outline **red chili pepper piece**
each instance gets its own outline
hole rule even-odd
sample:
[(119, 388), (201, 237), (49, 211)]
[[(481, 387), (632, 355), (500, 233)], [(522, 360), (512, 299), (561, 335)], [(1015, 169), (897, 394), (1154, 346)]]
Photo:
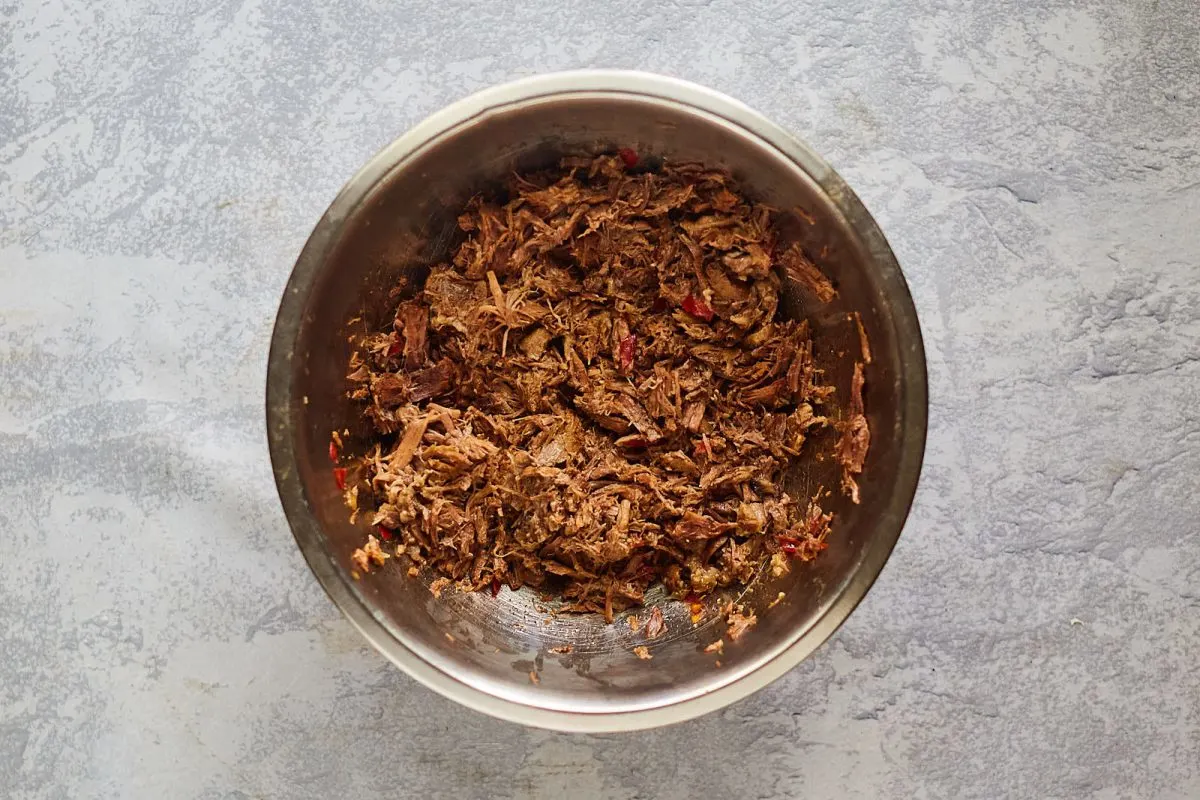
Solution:
[(701, 458), (708, 455), (708, 449), (706, 445), (703, 441), (697, 442), (693, 450), (693, 458)]
[(786, 554), (794, 557), (797, 553), (800, 545), (800, 541), (793, 537), (781, 535), (778, 538), (781, 550)]
[(636, 166), (639, 160), (637, 152), (630, 148), (619, 148), (618, 154), (626, 168), (632, 168)]
[(333, 475), (338, 489), (344, 492), (346, 481), (347, 469), (343, 467), (335, 467), (333, 470)]
[(635, 334), (630, 334), (620, 340), (619, 345), (620, 368), (623, 373), (629, 373), (632, 369), (636, 354), (637, 339)]
[(394, 336), (386, 352), (386, 357), (393, 357), (397, 355), (401, 352), (401, 345), (399, 339)]
[(655, 313), (661, 313), (667, 310), (669, 303), (665, 297), (659, 296), (652, 302), (651, 311)]
[(491, 583), (491, 593), (493, 597), (497, 597), (499, 594), (502, 586), (501, 582), (498, 577), (493, 576)]
[(336, 443), (331, 439), (329, 446), (328, 453), (330, 461), (336, 464), (339, 457), (339, 452)]
[(707, 305), (704, 301), (690, 294), (683, 300), (682, 307), (687, 313), (695, 317), (707, 321), (712, 320), (714, 315), (712, 308)]
[(381, 525), (378, 525), (377, 528), (381, 538), (385, 541), (391, 541), (394, 535), (393, 535), (392, 531)]

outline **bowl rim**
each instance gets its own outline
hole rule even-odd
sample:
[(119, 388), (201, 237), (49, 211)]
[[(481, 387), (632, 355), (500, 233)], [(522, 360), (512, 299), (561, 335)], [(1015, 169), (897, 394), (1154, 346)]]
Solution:
[[(638, 730), (681, 722), (729, 705), (778, 679), (827, 640), (847, 618), (873, 585), (899, 538), (918, 487), (927, 433), (928, 409), (927, 368), (919, 323), (911, 294), (893, 252), (865, 206), (829, 164), (793, 135), (742, 103), (716, 91), (676, 78), (628, 70), (576, 70), (531, 76), (478, 91), (430, 115), (378, 152), (345, 184), (310, 234), (284, 289), (271, 340), (266, 379), (266, 416), (269, 450), (278, 493), (293, 536), (312, 572), (335, 605), (370, 643), (403, 671), (439, 694), (475, 710), (513, 722), (562, 731), (599, 733)], [(876, 520), (877, 530), (858, 567), (833, 598), (791, 644), (748, 669), (731, 674), (703, 691), (648, 707), (607, 711), (574, 711), (543, 707), (501, 697), (480, 689), (428, 661), (397, 639), (351, 586), (347, 575), (334, 566), (324, 545), (322, 529), (310, 507), (296, 464), (291, 392), (294, 350), (304, 308), (320, 267), (336, 245), (345, 220), (396, 167), (427, 144), (451, 130), (499, 108), (557, 96), (584, 94), (624, 95), (679, 104), (715, 117), (756, 137), (807, 173), (835, 205), (878, 269), (894, 306), (894, 322), (907, 368), (900, 371), (901, 408), (907, 422), (891, 500)]]

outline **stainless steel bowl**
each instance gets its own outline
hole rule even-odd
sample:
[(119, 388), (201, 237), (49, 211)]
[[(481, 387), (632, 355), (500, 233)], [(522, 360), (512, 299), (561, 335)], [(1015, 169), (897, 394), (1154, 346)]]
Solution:
[[(840, 177), (812, 151), (751, 109), (722, 95), (682, 81), (632, 72), (586, 71), (534, 77), (480, 92), (428, 118), (374, 157), (342, 190), (312, 233), (293, 271), (279, 309), (270, 354), (266, 400), (270, 448), (279, 494), (299, 547), (331, 599), (374, 646), (417, 680), (462, 704), (516, 722), (562, 730), (603, 731), (638, 729), (684, 720), (729, 704), (781, 676), (829, 637), (867, 592), (897, 541), (917, 486), (928, 418), (925, 360), (915, 309), (897, 262), (873, 219)], [(758, 612), (759, 624), (720, 655), (703, 652), (725, 629), (713, 609), (694, 627), (683, 604), (654, 596), (666, 615), (668, 633), (649, 643), (622, 622), (607, 626), (598, 616), (549, 615), (530, 591), (432, 596), (425, 581), (390, 571), (352, 580), (348, 555), (364, 540), (365, 526), (353, 526), (332, 479), (327, 453), (330, 430), (350, 428), (351, 451), (365, 433), (345, 395), (349, 322), (359, 316), (372, 326), (385, 318), (388, 291), (405, 272), (416, 278), (456, 242), (455, 214), (469, 196), (511, 171), (544, 166), (562, 152), (596, 151), (620, 146), (679, 160), (696, 160), (729, 169), (748, 193), (785, 212), (785, 236), (801, 241), (838, 285), (839, 298), (825, 308), (806, 307), (803, 297), (787, 295), (783, 311), (811, 317), (819, 361), (835, 384), (845, 388), (859, 345), (847, 312), (860, 312), (875, 357), (866, 372), (871, 447), (862, 481), (862, 505), (835, 500), (836, 521), (827, 552), (779, 579), (764, 575), (739, 599)], [(799, 491), (837, 485), (837, 471), (825, 444), (825, 460), (810, 463), (792, 475)], [(640, 660), (630, 652), (638, 644), (649, 644), (653, 660)], [(568, 643), (571, 653), (552, 653)]]

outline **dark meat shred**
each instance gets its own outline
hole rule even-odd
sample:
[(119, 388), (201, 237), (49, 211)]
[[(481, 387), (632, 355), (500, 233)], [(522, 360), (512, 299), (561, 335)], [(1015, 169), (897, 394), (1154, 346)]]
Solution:
[(652, 609), (650, 617), (645, 627), (645, 636), (649, 639), (654, 639), (666, 632), (667, 628), (662, 610), (658, 606)]
[(838, 443), (837, 456), (843, 468), (842, 485), (854, 503), (859, 503), (859, 489), (855, 476), (862, 472), (869, 447), (870, 437), (868, 424), (865, 417), (862, 391), (864, 383), (863, 363), (855, 363), (850, 393), (848, 417), (841, 425), (841, 436)]
[[(366, 508), (375, 508), (371, 523), (395, 533), (398, 553), (460, 591), (536, 586), (560, 594), (569, 610), (614, 614), (641, 603), (649, 586), (660, 581), (677, 597), (699, 598), (719, 588), (744, 585), (773, 557), (813, 556), (823, 547), (831, 519), (812, 499), (789, 496), (783, 474), (800, 454), (810, 427), (826, 425), (832, 391), (814, 365), (808, 324), (778, 314), (783, 278), (799, 279), (823, 302), (833, 298), (833, 286), (796, 246), (778, 258), (771, 210), (742, 198), (726, 174), (693, 164), (665, 164), (644, 172), (627, 170), (628, 157), (565, 158), (557, 170), (513, 176), (501, 195), (473, 198), (457, 220), (465, 238), (446, 263), (434, 264), (422, 290), (399, 303), (388, 329), (358, 339), (350, 363), (351, 393), (378, 437), (361, 464)], [(867, 442), (858, 368), (841, 445), (849, 486), (861, 468)], [(649, 639), (666, 631), (660, 611), (646, 624)], [(731, 619), (730, 639), (754, 623), (752, 617)]]
[(827, 303), (836, 297), (837, 293), (831, 282), (804, 252), (799, 245), (794, 245), (783, 254), (782, 261), (783, 269), (788, 277), (802, 285), (822, 303)]
[(427, 351), (428, 309), (421, 304), (413, 301), (400, 303), (395, 320), (395, 327), (404, 337), (404, 366), (410, 370), (421, 366), (426, 359)]
[(727, 613), (727, 635), (730, 640), (736, 642), (751, 628), (757, 623), (757, 617), (753, 613), (745, 614), (743, 609), (739, 606), (736, 610), (729, 610)]
[(863, 362), (868, 365), (872, 363), (872, 357), (868, 338), (859, 312), (855, 311), (852, 315), (855, 322), (860, 343), (860, 348)]

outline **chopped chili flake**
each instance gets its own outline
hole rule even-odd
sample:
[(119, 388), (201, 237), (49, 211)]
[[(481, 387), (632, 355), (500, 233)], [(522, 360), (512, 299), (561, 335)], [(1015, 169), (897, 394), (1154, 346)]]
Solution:
[(684, 311), (697, 318), (709, 321), (713, 320), (714, 313), (711, 307), (703, 301), (690, 293), (681, 304)]
[(333, 470), (333, 474), (338, 490), (345, 491), (346, 481), (347, 469), (343, 467), (335, 467)]
[(386, 357), (393, 357), (401, 353), (401, 344), (398, 338), (393, 336), (393, 338), (386, 352)]
[(651, 311), (655, 313), (660, 313), (666, 311), (669, 306), (668, 300), (664, 297), (658, 295), (654, 300), (651, 306)]
[(630, 148), (620, 148), (617, 153), (626, 167), (627, 168), (632, 168), (636, 166), (639, 160), (637, 152)]
[(635, 334), (630, 334), (620, 340), (619, 345), (620, 368), (622, 372), (628, 374), (632, 369), (636, 355), (637, 339)]
[(786, 554), (793, 557), (797, 554), (800, 544), (800, 540), (789, 536), (781, 535), (777, 537), (782, 551)]
[(391, 541), (394, 535), (392, 531), (382, 525), (378, 525), (377, 528), (381, 538), (385, 541)]
[(328, 454), (331, 462), (336, 464), (338, 460), (339, 456), (338, 448), (335, 442), (331, 440), (329, 444)]
[(502, 586), (501, 582), (499, 578), (494, 576), (491, 582), (491, 593), (493, 597), (497, 597), (499, 594)]

